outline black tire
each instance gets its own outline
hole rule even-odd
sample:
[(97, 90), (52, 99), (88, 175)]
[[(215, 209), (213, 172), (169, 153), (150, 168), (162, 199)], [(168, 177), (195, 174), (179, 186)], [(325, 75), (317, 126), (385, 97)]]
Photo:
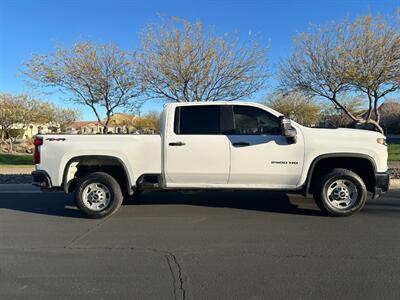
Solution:
[[(340, 217), (349, 216), (357, 212), (362, 209), (366, 202), (368, 193), (365, 185), (363, 181), (360, 176), (352, 171), (345, 169), (341, 169), (337, 168), (339, 169), (334, 169), (328, 174), (324, 176), (317, 184), (313, 194), (314, 195), (314, 199), (317, 205), (322, 211), (328, 215), (332, 216), (336, 216)], [(333, 204), (333, 199), (328, 196), (330, 186), (338, 180), (346, 180), (346, 182), (350, 181), (355, 187), (357, 192), (355, 199), (347, 207), (343, 207), (339, 208)]]
[[(100, 172), (96, 172), (91, 174), (80, 179), (77, 184), (75, 191), (75, 201), (77, 206), (82, 213), (87, 217), (96, 219), (105, 217), (110, 216), (116, 212), (120, 207), (123, 201), (123, 197), (120, 186), (116, 180), (113, 177), (106, 173)], [(100, 208), (97, 210), (91, 209), (86, 205), (85, 205), (83, 192), (87, 186), (94, 183), (98, 183), (100, 187), (106, 187), (110, 193), (105, 193), (109, 199), (109, 203), (104, 208)]]

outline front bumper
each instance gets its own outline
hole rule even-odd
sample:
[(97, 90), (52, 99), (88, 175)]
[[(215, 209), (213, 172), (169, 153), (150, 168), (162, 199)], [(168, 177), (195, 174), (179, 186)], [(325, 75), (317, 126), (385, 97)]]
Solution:
[(41, 170), (37, 170), (32, 172), (32, 185), (37, 186), (41, 188), (48, 189), (52, 188), (52, 185), (51, 180), (47, 172)]
[(390, 176), (389, 171), (385, 171), (387, 172), (377, 173), (375, 173), (375, 190), (373, 198), (375, 198), (374, 199), (378, 197), (383, 193), (387, 192), (389, 190), (390, 182)]

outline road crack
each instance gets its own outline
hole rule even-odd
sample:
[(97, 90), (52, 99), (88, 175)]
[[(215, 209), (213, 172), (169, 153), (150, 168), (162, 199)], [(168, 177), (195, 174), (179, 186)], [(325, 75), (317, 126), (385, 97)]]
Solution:
[(97, 229), (111, 219), (112, 218), (107, 218), (102, 221), (91, 227), (86, 231), (82, 234), (80, 234), (75, 237), (67, 243), (64, 247), (65, 248), (73, 248), (75, 247), (71, 247), (81, 240)]
[(188, 294), (185, 287), (187, 282), (186, 277), (183, 273), (183, 265), (173, 253), (169, 252), (165, 255), (172, 277), (173, 282), (175, 299), (178, 300), (184, 300), (188, 299), (187, 294)]

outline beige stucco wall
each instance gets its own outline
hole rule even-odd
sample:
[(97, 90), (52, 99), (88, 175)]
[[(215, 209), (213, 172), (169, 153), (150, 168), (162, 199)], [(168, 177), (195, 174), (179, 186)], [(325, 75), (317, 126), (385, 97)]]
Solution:
[[(39, 133), (43, 133), (44, 134), (54, 132), (51, 129), (58, 126), (50, 124), (32, 124), (28, 126), (25, 126), (21, 124), (16, 124), (11, 127), (14, 129), (20, 129), (24, 128), (25, 130), (22, 139), (30, 139), (35, 135)], [(58, 131), (59, 130), (55, 131), (58, 132)]]

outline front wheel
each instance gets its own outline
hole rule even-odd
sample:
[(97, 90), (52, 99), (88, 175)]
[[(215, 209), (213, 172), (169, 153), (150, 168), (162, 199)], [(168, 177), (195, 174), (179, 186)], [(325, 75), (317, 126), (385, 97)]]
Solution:
[(123, 196), (119, 184), (113, 177), (106, 173), (100, 172), (96, 172), (80, 179), (75, 190), (75, 201), (78, 208), (84, 215), (90, 218), (101, 218), (112, 215), (114, 213), (120, 208), (123, 200)]
[(358, 174), (346, 169), (334, 169), (333, 171), (322, 178), (318, 184), (314, 192), (314, 198), (317, 205), (322, 211), (331, 216), (348, 216), (353, 214), (363, 208), (367, 199), (367, 190), (363, 181)]

